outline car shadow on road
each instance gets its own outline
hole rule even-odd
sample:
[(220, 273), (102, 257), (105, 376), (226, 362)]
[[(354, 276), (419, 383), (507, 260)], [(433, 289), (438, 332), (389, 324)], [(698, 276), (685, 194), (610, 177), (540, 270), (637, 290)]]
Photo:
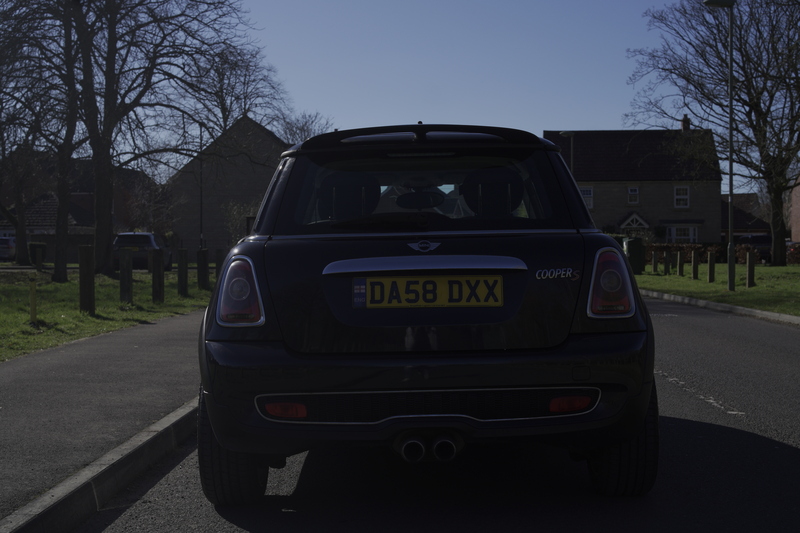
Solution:
[(245, 531), (280, 531), (437, 531), (446, 530), (469, 531), (679, 531), (786, 531), (796, 529), (800, 507), (800, 449), (738, 429), (662, 416), (661, 460), (658, 482), (650, 494), (641, 498), (603, 498), (592, 493), (585, 463), (573, 461), (565, 450), (538, 445), (468, 447), (454, 463), (407, 465), (379, 449), (310, 451), (297, 469), (273, 470), (268, 494), (260, 505), (245, 508), (217, 509), (219, 516)]

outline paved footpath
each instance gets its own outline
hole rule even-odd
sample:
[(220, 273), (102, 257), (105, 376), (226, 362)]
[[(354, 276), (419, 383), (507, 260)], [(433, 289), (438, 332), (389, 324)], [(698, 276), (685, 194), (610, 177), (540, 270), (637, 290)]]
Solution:
[(197, 397), (198, 389), (197, 340), (203, 312), (198, 311), (81, 340), (0, 363), (0, 530), (9, 530), (9, 516), (107, 454), (134, 441), (135, 437)]

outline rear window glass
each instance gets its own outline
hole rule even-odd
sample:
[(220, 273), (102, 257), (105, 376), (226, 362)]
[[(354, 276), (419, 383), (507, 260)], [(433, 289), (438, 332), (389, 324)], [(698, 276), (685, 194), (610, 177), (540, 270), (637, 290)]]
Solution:
[(547, 155), (537, 150), (493, 150), (483, 151), (474, 149), (462, 152), (362, 153), (358, 156), (324, 155), (298, 157), (291, 171), (276, 227), (277, 234), (415, 231), (440, 231), (516, 229), (561, 229), (573, 226)]
[(152, 242), (150, 234), (142, 234), (140, 235), (120, 235), (115, 239), (114, 244), (118, 246), (136, 246), (141, 247), (152, 246)]

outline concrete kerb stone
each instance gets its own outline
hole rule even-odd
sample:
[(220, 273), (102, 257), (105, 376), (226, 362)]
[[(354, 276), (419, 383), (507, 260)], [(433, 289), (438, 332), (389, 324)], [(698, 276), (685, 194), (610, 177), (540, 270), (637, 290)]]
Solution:
[(726, 304), (701, 300), (689, 297), (668, 294), (647, 290), (640, 290), (642, 296), (710, 309), (716, 311), (757, 318), (772, 321), (796, 325), (800, 326), (800, 316), (789, 315), (747, 308)]
[(193, 398), (176, 410), (144, 430), (27, 505), (0, 521), (0, 533), (25, 533), (42, 532), (53, 533), (70, 531), (100, 510), (117, 493), (132, 482), (146, 470), (175, 449), (196, 432), (196, 418), (197, 400)]

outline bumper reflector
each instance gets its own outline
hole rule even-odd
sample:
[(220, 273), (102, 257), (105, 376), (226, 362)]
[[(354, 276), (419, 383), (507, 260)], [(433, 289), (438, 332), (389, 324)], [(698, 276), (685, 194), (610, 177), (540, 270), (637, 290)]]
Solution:
[(275, 417), (282, 418), (299, 419), (306, 418), (308, 414), (306, 406), (300, 403), (279, 402), (275, 403), (268, 403), (265, 405), (265, 409), (268, 414)]
[(590, 406), (592, 402), (592, 398), (588, 396), (566, 396), (551, 399), (549, 405), (549, 409), (551, 413), (564, 413), (575, 412), (584, 410)]

